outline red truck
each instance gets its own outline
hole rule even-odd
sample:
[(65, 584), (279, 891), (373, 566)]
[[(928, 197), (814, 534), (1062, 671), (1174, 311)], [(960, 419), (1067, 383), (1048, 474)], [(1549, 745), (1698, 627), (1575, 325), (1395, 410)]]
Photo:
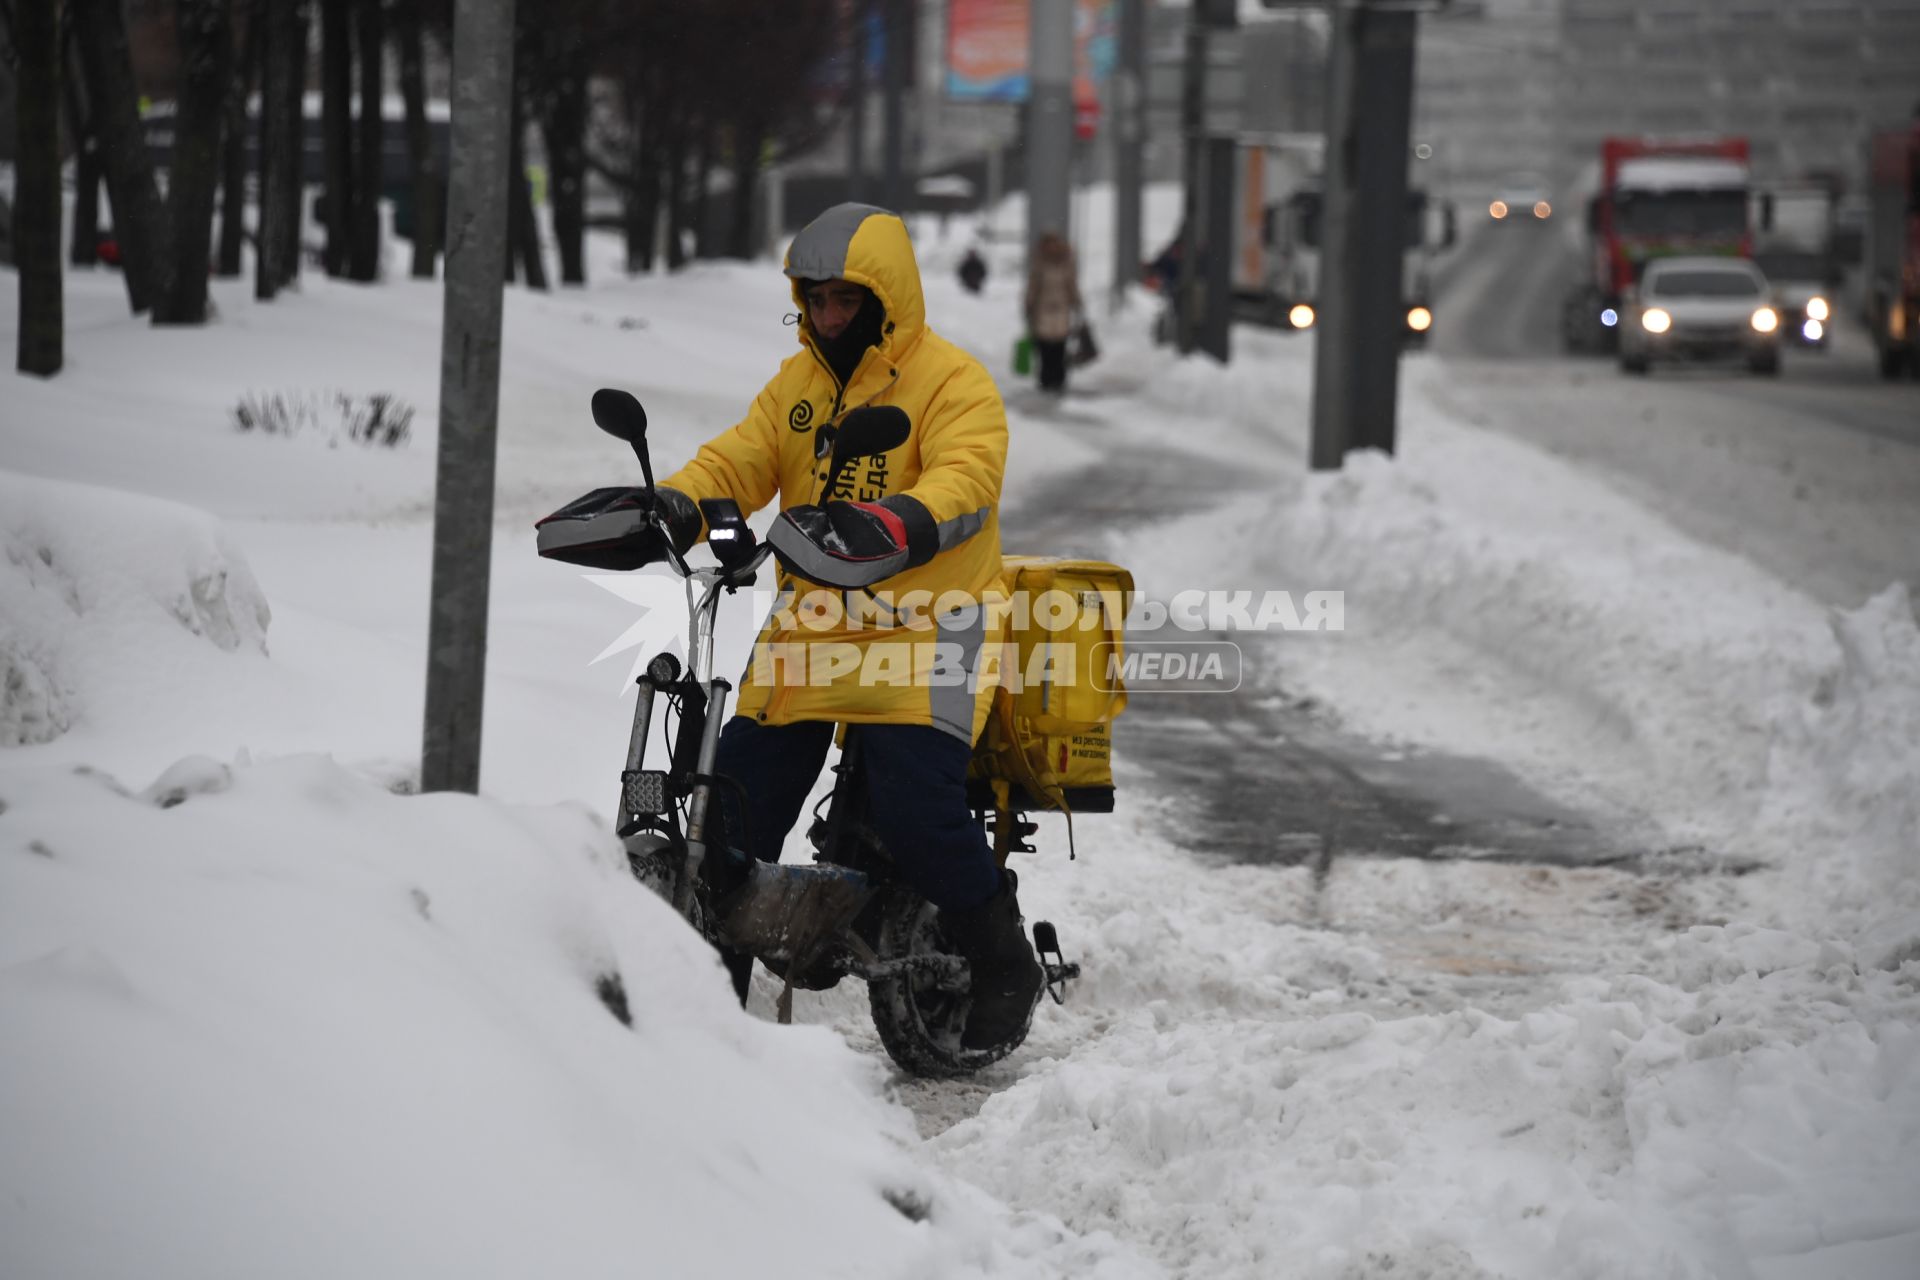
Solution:
[(1865, 253), (1866, 317), (1873, 331), (1882, 376), (1892, 379), (1908, 372), (1920, 377), (1920, 120), (1908, 126), (1876, 132), (1870, 139), (1868, 161), (1869, 182)]
[(1615, 350), (1622, 299), (1652, 258), (1683, 255), (1752, 256), (1753, 244), (1748, 218), (1749, 148), (1746, 138), (1668, 139), (1613, 137), (1602, 139), (1598, 185), (1585, 207), (1589, 249), (1583, 278), (1569, 295), (1563, 311), (1563, 335), (1569, 351)]

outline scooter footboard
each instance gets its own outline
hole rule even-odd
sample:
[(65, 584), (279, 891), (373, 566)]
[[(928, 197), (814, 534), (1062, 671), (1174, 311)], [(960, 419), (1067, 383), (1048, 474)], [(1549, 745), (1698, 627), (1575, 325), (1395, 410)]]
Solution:
[(788, 962), (809, 959), (819, 946), (849, 925), (876, 892), (870, 879), (858, 870), (826, 864), (801, 865), (754, 862), (747, 882), (728, 898), (722, 909), (719, 931), (728, 944), (767, 958)]

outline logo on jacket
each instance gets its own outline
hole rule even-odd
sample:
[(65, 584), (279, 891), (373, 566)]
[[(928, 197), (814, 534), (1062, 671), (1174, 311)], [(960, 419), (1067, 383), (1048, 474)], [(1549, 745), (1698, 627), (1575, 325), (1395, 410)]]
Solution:
[(832, 489), (822, 495), (821, 501), (843, 500), (859, 502), (873, 502), (889, 495), (890, 490), (889, 455), (881, 454), (855, 461), (844, 468)]
[(788, 427), (795, 432), (804, 432), (812, 425), (814, 417), (814, 407), (809, 401), (802, 400), (795, 403), (788, 413)]

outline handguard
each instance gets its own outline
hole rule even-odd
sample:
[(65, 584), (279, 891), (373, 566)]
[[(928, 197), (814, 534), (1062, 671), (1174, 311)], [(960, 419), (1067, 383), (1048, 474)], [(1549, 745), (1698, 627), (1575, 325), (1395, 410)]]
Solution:
[(674, 549), (683, 554), (696, 542), (703, 526), (699, 511), (687, 496), (665, 486), (650, 490), (644, 487), (597, 488), (536, 522), (538, 553), (543, 557), (596, 569), (622, 571), (636, 569), (668, 559), (668, 543), (651, 519), (656, 504), (667, 523)]
[(937, 548), (937, 530), (930, 515), (918, 501), (905, 495), (895, 495), (877, 502), (832, 501), (822, 506), (807, 504), (787, 508), (774, 523), (767, 538), (782, 566), (794, 576), (835, 589), (851, 590), (869, 587), (930, 559)]

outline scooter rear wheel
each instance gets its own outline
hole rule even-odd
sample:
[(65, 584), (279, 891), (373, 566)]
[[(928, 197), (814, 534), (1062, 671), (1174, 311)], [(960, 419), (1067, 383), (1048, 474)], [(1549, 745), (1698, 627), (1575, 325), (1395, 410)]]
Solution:
[[(889, 1056), (907, 1073), (925, 1078), (956, 1078), (969, 1075), (1007, 1056), (1025, 1040), (1031, 1019), (1005, 1041), (981, 1050), (964, 1049), (959, 1042), (972, 1001), (967, 992), (946, 989), (929, 973), (911, 971), (895, 976), (876, 979), (868, 983), (870, 1008), (875, 1027)], [(958, 955), (958, 951), (943, 934), (937, 909), (917, 895), (897, 888), (889, 891), (882, 907), (875, 951), (881, 962), (935, 954)]]

